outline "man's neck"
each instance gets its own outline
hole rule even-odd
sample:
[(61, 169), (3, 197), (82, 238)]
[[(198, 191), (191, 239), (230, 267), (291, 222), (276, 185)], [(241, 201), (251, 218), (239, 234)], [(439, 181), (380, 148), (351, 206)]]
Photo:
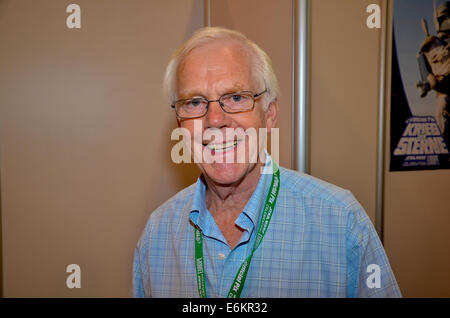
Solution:
[(240, 180), (234, 184), (225, 186), (216, 184), (210, 179), (205, 176), (206, 184), (207, 182), (206, 199), (206, 205), (230, 247), (232, 249), (236, 246), (240, 239), (244, 230), (234, 223), (251, 197), (257, 186), (261, 175), (261, 170), (262, 164), (258, 163)]
[(257, 163), (242, 179), (231, 185), (222, 185), (214, 183), (210, 178), (205, 178), (207, 184), (206, 197), (206, 204), (209, 210), (214, 217), (221, 217), (222, 214), (226, 214), (230, 217), (236, 217), (243, 209), (255, 190), (259, 181), (263, 164)]

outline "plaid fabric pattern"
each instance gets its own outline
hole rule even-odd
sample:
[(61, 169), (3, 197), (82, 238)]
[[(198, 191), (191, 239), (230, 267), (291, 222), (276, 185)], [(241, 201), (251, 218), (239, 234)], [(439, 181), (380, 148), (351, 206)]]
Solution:
[[(253, 256), (241, 297), (401, 297), (400, 291), (379, 238), (369, 218), (362, 207), (350, 192), (308, 175), (280, 167), (280, 190), (275, 209), (265, 237)], [(194, 224), (202, 230), (206, 278), (207, 297), (226, 297), (238, 269), (253, 247), (261, 213), (273, 174), (262, 174), (256, 189), (243, 211), (237, 219), (236, 224), (245, 230), (239, 243), (231, 250), (205, 204), (205, 185), (201, 178), (194, 184), (175, 195), (151, 214), (135, 250), (133, 270), (133, 283), (134, 297), (199, 297), (194, 262)], [(373, 286), (374, 271), (367, 271), (370, 264), (378, 265), (380, 286)]]

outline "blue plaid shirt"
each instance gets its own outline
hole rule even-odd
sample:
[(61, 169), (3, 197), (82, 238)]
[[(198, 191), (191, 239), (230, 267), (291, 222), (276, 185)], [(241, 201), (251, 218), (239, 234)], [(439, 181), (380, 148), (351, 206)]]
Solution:
[[(362, 207), (350, 192), (308, 175), (280, 167), (280, 191), (269, 227), (261, 244), (253, 256), (241, 297), (402, 297), (382, 245), (370, 220)], [(203, 234), (204, 264), (206, 275), (206, 291), (208, 297), (226, 297), (240, 265), (251, 252), (272, 176), (271, 174), (262, 174), (256, 189), (235, 223), (244, 230), (240, 242), (231, 250), (205, 204), (206, 187), (201, 178), (194, 184), (178, 193), (159, 207), (151, 214), (135, 250), (133, 277), (134, 297), (199, 297), (194, 262), (194, 225), (198, 226)], [(378, 265), (379, 275), (371, 268), (371, 264)], [(375, 284), (378, 276), (380, 285)]]

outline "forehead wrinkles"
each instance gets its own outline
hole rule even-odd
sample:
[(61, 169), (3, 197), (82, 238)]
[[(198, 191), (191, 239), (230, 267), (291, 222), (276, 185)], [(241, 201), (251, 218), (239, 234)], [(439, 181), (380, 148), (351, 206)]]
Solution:
[[(193, 79), (214, 80), (223, 80), (219, 77), (230, 77), (230, 83), (234, 80), (232, 77), (241, 78), (240, 82), (242, 82), (242, 77), (247, 77), (250, 85), (253, 85), (252, 68), (252, 54), (249, 49), (240, 43), (234, 43), (230, 41), (226, 43), (216, 41), (211, 43), (204, 44), (197, 47), (187, 54), (182, 60), (177, 71), (177, 85), (179, 88), (180, 80), (189, 81), (193, 77)], [(243, 87), (243, 83), (233, 83)], [(215, 84), (205, 82), (204, 85), (211, 84)], [(232, 75), (237, 73), (237, 77)]]

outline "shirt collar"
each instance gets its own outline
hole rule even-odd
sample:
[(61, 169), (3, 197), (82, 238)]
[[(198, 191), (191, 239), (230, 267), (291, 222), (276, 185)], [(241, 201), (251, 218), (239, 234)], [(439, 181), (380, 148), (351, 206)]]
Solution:
[[(260, 217), (260, 213), (263, 208), (265, 201), (270, 185), (273, 171), (268, 169), (272, 169), (271, 161), (271, 157), (266, 154), (268, 159), (265, 164), (261, 169), (263, 169), (259, 179), (258, 184), (254, 192), (244, 208), (243, 213), (253, 222), (253, 226), (257, 226)], [(242, 217), (239, 215), (237, 222)]]
[(206, 202), (206, 185), (203, 176), (201, 175), (197, 180), (195, 190), (190, 209), (190, 218), (193, 223), (198, 226), (200, 226), (203, 224), (199, 224), (199, 217), (201, 213), (203, 216), (203, 211), (207, 211)]

